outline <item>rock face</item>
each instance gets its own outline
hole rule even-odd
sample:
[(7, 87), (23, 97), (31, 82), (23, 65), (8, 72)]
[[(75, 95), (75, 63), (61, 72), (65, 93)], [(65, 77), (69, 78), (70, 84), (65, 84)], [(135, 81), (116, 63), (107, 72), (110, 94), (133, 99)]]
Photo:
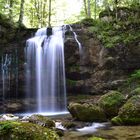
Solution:
[(73, 117), (78, 120), (81, 121), (89, 122), (98, 121), (105, 121), (106, 119), (104, 112), (103, 113), (102, 109), (99, 109), (101, 108), (95, 105), (86, 104), (72, 103), (71, 103), (68, 107), (68, 109)]
[(124, 101), (124, 96), (119, 92), (115, 91), (111, 91), (111, 92), (104, 94), (106, 95), (101, 96), (101, 97), (98, 102), (98, 103), (100, 107), (101, 108), (103, 109), (107, 117), (111, 118), (112, 117), (117, 115), (121, 106), (123, 105)]
[(127, 125), (131, 125), (140, 124), (140, 95), (136, 95), (132, 97), (120, 108), (118, 115), (118, 116), (113, 118), (112, 121), (113, 124), (121, 125), (123, 124)]
[[(87, 22), (83, 24), (76, 24), (72, 25), (73, 29), (76, 33), (79, 41), (80, 41), (83, 48), (83, 53), (81, 57), (79, 54), (79, 50), (78, 45), (75, 40), (72, 32), (66, 32), (65, 41), (65, 60), (66, 74), (67, 82), (66, 80), (67, 87), (67, 91), (68, 95), (70, 94), (74, 95), (79, 93), (80, 94), (102, 94), (106, 93), (111, 90), (116, 90), (124, 84), (128, 78), (131, 72), (135, 70), (140, 68), (140, 47), (137, 47), (140, 45), (139, 41), (131, 43), (127, 46), (120, 44), (112, 48), (105, 48), (99, 40), (95, 34), (95, 33), (90, 31), (90, 26), (94, 25)], [(0, 52), (1, 50), (0, 56), (7, 54), (15, 56), (17, 55), (18, 59), (17, 69), (18, 71), (18, 78), (16, 79), (13, 72), (11, 76), (10, 87), (7, 91), (5, 96), (8, 97), (12, 94), (12, 97), (16, 97), (18, 92), (18, 98), (22, 98), (25, 93), (25, 87), (24, 82), (25, 84), (24, 67), (24, 50), (26, 39), (30, 38), (34, 33), (36, 29), (21, 29), (9, 26), (10, 25), (6, 26), (0, 22), (0, 47), (1, 45)], [(0, 90), (0, 97), (2, 97), (2, 88)], [(2, 87), (2, 81), (0, 79), (0, 87)], [(14, 61), (12, 69), (16, 66)], [(15, 85), (16, 81), (18, 84), (17, 88)], [(2, 105), (1, 101), (0, 103), (1, 107)]]
[(122, 44), (117, 45), (117, 46), (110, 48), (105, 48), (97, 38), (95, 34), (89, 31), (91, 29), (88, 27), (86, 27), (82, 25), (80, 27), (74, 26), (73, 25), (73, 29), (77, 34), (78, 38), (82, 45), (83, 49), (83, 54), (80, 59), (80, 57), (78, 51), (78, 46), (75, 42), (72, 36), (73, 35), (66, 35), (65, 50), (66, 75), (68, 81), (67, 84), (67, 89), (68, 93), (72, 93), (95, 94), (100, 94), (105, 93), (110, 90), (116, 90), (124, 84), (132, 71), (133, 71), (140, 68), (140, 49), (139, 44), (138, 42), (134, 42), (126, 46)]

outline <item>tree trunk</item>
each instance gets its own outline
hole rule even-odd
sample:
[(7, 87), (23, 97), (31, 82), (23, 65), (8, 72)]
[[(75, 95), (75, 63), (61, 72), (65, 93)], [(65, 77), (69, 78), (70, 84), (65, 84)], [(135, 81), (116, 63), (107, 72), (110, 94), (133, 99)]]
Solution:
[(118, 18), (118, 9), (117, 11), (118, 0), (115, 0), (115, 11), (116, 15), (115, 13), (116, 19), (117, 21)]
[(51, 27), (51, 0), (49, 0), (49, 15), (48, 22), (48, 26)]
[(9, 3), (9, 19), (13, 19), (13, 0), (10, 0)]
[(88, 12), (88, 18), (91, 18), (91, 14), (90, 5), (90, 0), (88, 0), (88, 10), (87, 8)]
[(20, 13), (18, 22), (19, 24), (20, 27), (23, 23), (24, 10), (24, 4), (25, 0), (21, 0), (20, 9)]
[(97, 6), (97, 0), (95, 0), (95, 2), (94, 13), (95, 17), (94, 15), (95, 20), (96, 18)]
[(88, 13), (87, 15), (87, 5), (86, 0), (84, 0), (84, 5), (85, 15), (87, 18)]

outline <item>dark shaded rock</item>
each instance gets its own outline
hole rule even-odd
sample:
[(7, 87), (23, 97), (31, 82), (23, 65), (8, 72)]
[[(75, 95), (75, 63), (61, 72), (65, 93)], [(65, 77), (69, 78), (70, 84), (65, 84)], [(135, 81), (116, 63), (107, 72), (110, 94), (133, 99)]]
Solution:
[(89, 122), (98, 121), (104, 121), (106, 120), (105, 115), (101, 109), (99, 109), (101, 108), (95, 105), (89, 104), (84, 103), (86, 104), (72, 103), (70, 103), (68, 107), (68, 109), (73, 117), (78, 120), (81, 121)]
[(98, 103), (100, 107), (101, 108), (103, 109), (107, 117), (111, 118), (112, 117), (117, 115), (119, 111), (119, 108), (123, 105), (124, 101), (124, 97), (120, 92), (116, 91), (110, 91), (110, 92), (102, 96), (101, 97), (98, 102)]
[(112, 123), (118, 125), (133, 125), (140, 124), (140, 95), (136, 95), (132, 97), (120, 108), (120, 109), (117, 117), (115, 117), (112, 119)]

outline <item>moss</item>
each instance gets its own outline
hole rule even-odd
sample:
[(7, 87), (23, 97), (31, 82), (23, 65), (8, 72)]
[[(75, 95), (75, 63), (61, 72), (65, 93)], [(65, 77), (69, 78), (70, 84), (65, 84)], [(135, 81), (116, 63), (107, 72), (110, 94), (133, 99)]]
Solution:
[(105, 139), (97, 137), (92, 137), (87, 140), (105, 140)]
[(112, 124), (117, 125), (135, 125), (140, 124), (140, 118), (135, 118), (137, 117), (131, 118), (121, 118), (118, 116), (111, 119)]
[(73, 122), (65, 122), (64, 121), (63, 126), (68, 129), (76, 127), (76, 124)]
[[(140, 32), (139, 28), (140, 20), (136, 17), (128, 14), (127, 20), (124, 20), (124, 18), (122, 18), (118, 20), (117, 21), (112, 19), (112, 20), (108, 22), (108, 19), (107, 21), (99, 20), (100, 19), (95, 20), (93, 24), (95, 26), (91, 26), (88, 28), (89, 32), (94, 33), (95, 33), (96, 37), (101, 41), (104, 46), (108, 48), (115, 47), (121, 44), (122, 45), (129, 46), (129, 45), (139, 41), (140, 36)], [(101, 18), (102, 17), (106, 15), (108, 16), (108, 10), (105, 11), (100, 14)], [(110, 15), (113, 16), (111, 11), (110, 10)], [(127, 9), (128, 11), (131, 9)], [(120, 9), (121, 11), (121, 8)], [(138, 14), (138, 11), (137, 12)]]
[(41, 125), (42, 126), (44, 126), (50, 128), (54, 127), (55, 125), (54, 121), (49, 118), (46, 117), (38, 114), (34, 114), (36, 115), (32, 115), (29, 119), (29, 123), (30, 122)]
[(114, 124), (122, 124), (131, 125), (140, 124), (140, 95), (136, 95), (132, 97), (120, 108), (120, 109), (117, 117), (113, 118), (112, 121)]
[(124, 102), (124, 97), (120, 92), (116, 91), (112, 91), (102, 96), (101, 97), (98, 102), (99, 105), (104, 111), (107, 116), (107, 117), (111, 118), (110, 117), (116, 116), (118, 112), (120, 107), (121, 107)]
[(78, 81), (67, 79), (66, 82), (68, 86), (75, 86), (77, 82)]
[(137, 87), (137, 88), (133, 90), (128, 94), (128, 98), (129, 98), (135, 95), (140, 95), (140, 87)]
[(101, 108), (95, 105), (89, 104), (84, 103), (86, 104), (72, 103), (68, 106), (68, 109), (72, 115), (72, 116), (78, 120), (87, 122), (100, 121), (104, 121), (106, 120), (105, 115), (101, 109), (99, 109)]
[(86, 18), (82, 20), (81, 23), (82, 24), (85, 26), (93, 26), (94, 22), (95, 21), (91, 18)]
[(11, 140), (59, 140), (59, 138), (57, 134), (51, 130), (41, 126), (35, 124), (24, 122), (17, 122), (9, 121), (5, 121), (0, 123), (0, 137), (4, 140), (8, 140), (6, 139), (7, 137)]

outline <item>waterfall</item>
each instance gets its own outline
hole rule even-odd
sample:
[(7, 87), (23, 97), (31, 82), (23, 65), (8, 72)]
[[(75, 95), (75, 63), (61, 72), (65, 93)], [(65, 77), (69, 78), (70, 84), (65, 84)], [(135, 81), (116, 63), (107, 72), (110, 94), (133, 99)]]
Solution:
[(69, 25), (68, 25), (70, 29), (71, 32), (73, 33), (75, 41), (77, 42), (79, 48), (80, 58), (80, 60), (83, 54), (83, 51), (82, 46), (78, 39), (76, 32), (74, 32), (72, 27)]
[[(65, 74), (64, 53), (64, 34), (63, 27), (55, 27), (53, 28), (52, 29), (52, 35), (48, 36), (46, 35), (47, 29), (45, 28), (39, 29), (36, 33), (34, 37), (27, 40), (27, 46), (25, 50), (26, 57), (26, 61), (25, 65), (26, 69), (26, 87), (27, 97), (30, 101), (35, 102), (36, 106), (34, 110), (34, 111), (39, 113), (46, 112), (61, 112), (66, 111), (66, 85)], [(35, 101), (31, 101), (34, 99), (35, 97)], [(31, 111), (30, 109), (27, 111)]]

